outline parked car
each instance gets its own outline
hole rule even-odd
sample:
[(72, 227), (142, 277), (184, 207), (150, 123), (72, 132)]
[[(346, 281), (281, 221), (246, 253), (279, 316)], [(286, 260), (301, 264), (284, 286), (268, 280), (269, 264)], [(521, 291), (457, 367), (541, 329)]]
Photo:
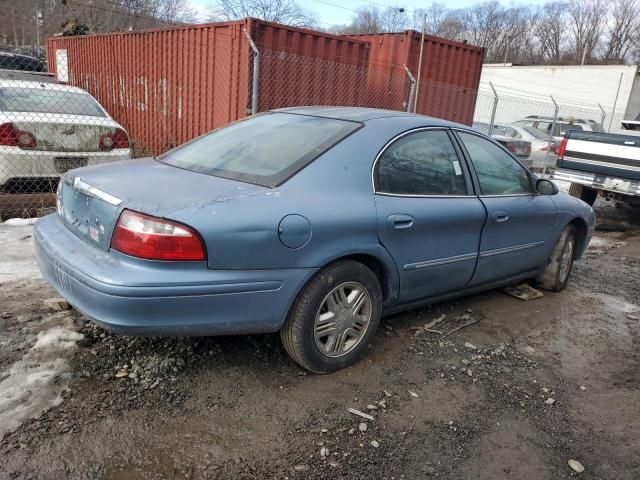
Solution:
[[(503, 125), (494, 125), (491, 135), (492, 138), (502, 145), (520, 160), (528, 168), (532, 167), (531, 155), (532, 149), (531, 142), (517, 137), (517, 133), (513, 128)], [(474, 129), (486, 135), (489, 135), (489, 124), (474, 121), (473, 126)]]
[(34, 233), (38, 262), (43, 275), (69, 302), (107, 329), (129, 335), (215, 335), (280, 331), (284, 347), (295, 361), (313, 372), (330, 372), (349, 365), (365, 354), (382, 316), (424, 304), (534, 278), (544, 288), (558, 292), (566, 287), (574, 261), (584, 252), (594, 229), (593, 210), (581, 200), (559, 193), (552, 181), (534, 178), (501, 144), (465, 126), (423, 116), (393, 111), (343, 107), (298, 107), (260, 114), (203, 136), (158, 157), (77, 169), (63, 176), (58, 192), (58, 212), (36, 222)]
[(46, 68), (43, 62), (36, 57), (8, 52), (0, 51), (0, 70), (14, 70), (36, 72), (45, 72)]
[(597, 122), (593, 120), (588, 120), (571, 117), (558, 117), (555, 121), (554, 127), (554, 118), (535, 115), (530, 115), (524, 119), (518, 120), (513, 123), (517, 125), (532, 127), (545, 133), (552, 136), (558, 145), (567, 131), (571, 130), (601, 132), (603, 127)]
[(132, 157), (128, 135), (124, 128), (109, 116), (105, 109), (90, 95), (82, 89), (40, 80), (10, 79), (0, 74), (0, 193), (29, 193), (55, 190), (59, 177), (70, 169)]
[(592, 206), (598, 195), (631, 206), (640, 207), (640, 137), (637, 136), (575, 131), (568, 131), (558, 150), (558, 167), (552, 178), (572, 183), (568, 192)]
[[(517, 140), (522, 140), (530, 143), (530, 154), (528, 159), (524, 159), (523, 163), (534, 172), (541, 172), (544, 168), (546, 160), (547, 169), (555, 167), (556, 157), (555, 153), (556, 143), (549, 134), (532, 127), (515, 124), (497, 125), (495, 127), (502, 139), (513, 138)], [(477, 129), (484, 133), (488, 132), (488, 124), (480, 124), (484, 126)], [(476, 128), (475, 122), (473, 127)]]

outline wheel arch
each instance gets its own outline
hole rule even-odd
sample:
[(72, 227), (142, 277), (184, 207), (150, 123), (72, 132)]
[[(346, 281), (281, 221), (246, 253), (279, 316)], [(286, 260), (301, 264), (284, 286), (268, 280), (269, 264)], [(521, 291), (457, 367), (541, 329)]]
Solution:
[(567, 224), (575, 226), (577, 248), (574, 257), (575, 259), (579, 259), (583, 255), (587, 245), (588, 230), (588, 226), (585, 220), (579, 217), (575, 217)]
[(380, 245), (373, 251), (369, 250), (358, 250), (342, 252), (341, 254), (327, 258), (322, 262), (320, 262), (314, 274), (309, 276), (299, 287), (292, 299), (287, 310), (288, 314), (302, 291), (317, 273), (333, 263), (343, 260), (353, 260), (363, 264), (373, 271), (379, 281), (383, 296), (383, 307), (389, 304), (393, 304), (397, 298), (399, 293), (399, 275), (395, 263), (390, 255), (385, 248)]

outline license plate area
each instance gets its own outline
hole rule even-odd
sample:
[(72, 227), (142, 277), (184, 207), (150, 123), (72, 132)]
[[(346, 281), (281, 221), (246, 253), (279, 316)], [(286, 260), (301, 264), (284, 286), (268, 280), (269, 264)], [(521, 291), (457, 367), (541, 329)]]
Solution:
[(83, 167), (87, 165), (88, 159), (85, 157), (74, 157), (66, 156), (64, 157), (54, 157), (54, 166), (57, 173), (63, 174), (72, 169)]
[(604, 183), (604, 187), (611, 190), (627, 192), (632, 190), (631, 186), (631, 182), (621, 180), (612, 178), (606, 178)]

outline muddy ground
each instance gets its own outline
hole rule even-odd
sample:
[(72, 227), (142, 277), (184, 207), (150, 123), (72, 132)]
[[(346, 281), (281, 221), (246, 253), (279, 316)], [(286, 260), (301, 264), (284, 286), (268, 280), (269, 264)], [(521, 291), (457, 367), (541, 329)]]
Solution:
[[(524, 303), (497, 290), (386, 318), (367, 357), (352, 368), (327, 376), (307, 374), (288, 359), (276, 335), (215, 338), (151, 339), (116, 337), (94, 326), (75, 310), (56, 312), (43, 301), (56, 295), (33, 271), (31, 227), (4, 227), (0, 243), (0, 352), (0, 421), (0, 478), (201, 479), (340, 478), (351, 479), (563, 479), (577, 476), (566, 462), (577, 459), (585, 468), (579, 479), (640, 479), (640, 216), (602, 204), (597, 209), (603, 230), (598, 232), (588, 253), (577, 265), (568, 290)], [(374, 416), (373, 422), (354, 415), (346, 409), (354, 408)], [(434, 328), (443, 334), (423, 330), (423, 325), (442, 318)], [(443, 338), (456, 327), (478, 321)]]

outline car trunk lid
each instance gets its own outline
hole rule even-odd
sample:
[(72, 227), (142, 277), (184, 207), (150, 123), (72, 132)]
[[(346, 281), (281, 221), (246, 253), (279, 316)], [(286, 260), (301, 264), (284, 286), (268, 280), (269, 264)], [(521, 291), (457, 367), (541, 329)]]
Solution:
[(269, 188), (194, 172), (167, 165), (152, 159), (142, 159), (117, 162), (106, 165), (99, 165), (75, 170), (66, 175), (60, 185), (58, 212), (68, 228), (81, 238), (104, 250), (110, 249), (111, 237), (121, 211), (126, 208), (158, 217), (172, 219), (171, 214), (187, 208), (197, 209), (206, 204), (217, 202), (227, 202), (237, 198), (269, 191)]
[(39, 151), (70, 152), (78, 153), (89, 152), (101, 152), (99, 145), (100, 139), (105, 135), (113, 135), (117, 126), (112, 120), (100, 117), (87, 117), (75, 115), (53, 115), (45, 121), (38, 119), (38, 114), (13, 114), (12, 123), (18, 131), (32, 134), (36, 141), (36, 145), (33, 149)]

